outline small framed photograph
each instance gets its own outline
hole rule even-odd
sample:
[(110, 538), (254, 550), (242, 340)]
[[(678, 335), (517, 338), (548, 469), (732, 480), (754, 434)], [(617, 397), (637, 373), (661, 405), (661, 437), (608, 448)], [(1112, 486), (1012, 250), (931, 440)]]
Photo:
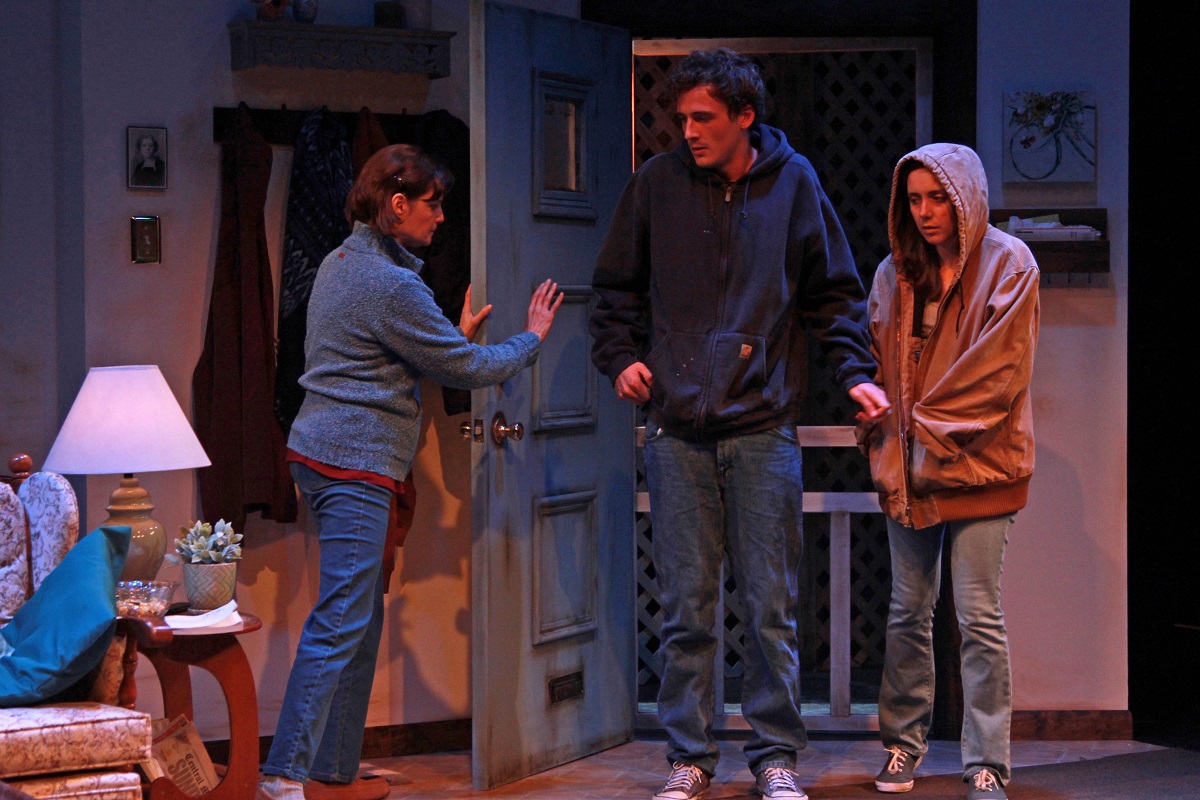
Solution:
[(154, 127), (128, 126), (127, 131), (127, 188), (163, 190), (167, 188), (167, 169), (168, 157), (166, 128)]
[(159, 216), (132, 216), (131, 221), (130, 239), (131, 247), (131, 261), (136, 264), (161, 263), (161, 236)]

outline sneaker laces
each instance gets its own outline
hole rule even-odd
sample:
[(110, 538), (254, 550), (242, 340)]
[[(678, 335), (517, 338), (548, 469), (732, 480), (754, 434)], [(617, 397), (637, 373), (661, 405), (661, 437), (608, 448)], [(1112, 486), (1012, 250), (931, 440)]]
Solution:
[(784, 768), (778, 767), (767, 767), (762, 773), (766, 780), (768, 793), (773, 795), (775, 792), (785, 790), (798, 793), (800, 792), (799, 788), (796, 784), (792, 772)]
[(672, 773), (662, 791), (664, 793), (674, 790), (679, 790), (690, 796), (694, 788), (703, 782), (704, 772), (697, 766), (680, 763), (674, 763)]
[(891, 774), (899, 774), (904, 770), (905, 762), (909, 754), (898, 747), (894, 747), (887, 749), (891, 756), (888, 761), (886, 767), (886, 771)]
[(974, 788), (981, 791), (989, 791), (999, 789), (1000, 787), (996, 778), (990, 770), (985, 769), (976, 773), (974, 777)]

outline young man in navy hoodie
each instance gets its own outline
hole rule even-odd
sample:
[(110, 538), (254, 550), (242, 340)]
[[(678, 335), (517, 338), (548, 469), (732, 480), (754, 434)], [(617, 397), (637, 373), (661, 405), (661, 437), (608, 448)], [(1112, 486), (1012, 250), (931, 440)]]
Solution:
[(673, 772), (653, 800), (691, 800), (706, 793), (720, 754), (712, 733), (716, 611), (723, 554), (727, 552), (746, 616), (742, 713), (753, 731), (744, 748), (759, 793), (773, 800), (806, 800), (794, 773), (797, 752), (808, 744), (801, 713), (796, 610), (802, 545), (801, 456), (796, 434), (808, 378), (808, 336), (816, 336), (838, 383), (871, 419), (888, 413), (888, 398), (872, 381), (875, 370), (866, 332), (865, 294), (838, 219), (810, 163), (789, 145), (783, 132), (762, 123), (766, 91), (751, 59), (724, 48), (690, 53), (671, 74), (667, 90), (685, 139), (677, 149), (651, 158), (633, 175), (622, 195), (594, 271), (593, 361), (620, 396), (646, 409), (645, 467), (653, 518), (653, 555), (664, 614), (658, 716), (668, 735), (667, 756)]

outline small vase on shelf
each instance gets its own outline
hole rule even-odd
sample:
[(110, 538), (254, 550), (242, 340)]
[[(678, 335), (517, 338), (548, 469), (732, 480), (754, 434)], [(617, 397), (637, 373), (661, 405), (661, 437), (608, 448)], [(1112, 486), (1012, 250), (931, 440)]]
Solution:
[(406, 21), (405, 8), (399, 0), (377, 0), (374, 4), (374, 23), (376, 27), (380, 27), (396, 29), (402, 29), (406, 27)]
[(431, 30), (432, 14), (431, 0), (401, 0), (405, 13), (405, 27), (412, 30)]
[(311, 23), (315, 21), (318, 11), (318, 0), (292, 0), (292, 10), (293, 18), (296, 22), (307, 23)]
[(252, 0), (256, 8), (256, 19), (262, 21), (273, 21), (283, 19), (285, 10), (290, 0)]

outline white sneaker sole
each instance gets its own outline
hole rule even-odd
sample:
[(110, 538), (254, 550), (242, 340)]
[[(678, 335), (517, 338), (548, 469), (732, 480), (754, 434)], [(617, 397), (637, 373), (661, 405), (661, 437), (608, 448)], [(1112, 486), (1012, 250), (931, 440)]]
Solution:
[[(708, 794), (710, 786), (705, 788), (691, 798), (691, 800), (703, 800)], [(678, 797), (669, 797), (663, 794), (657, 794), (653, 796), (652, 800), (678, 800)]]
[(912, 790), (915, 782), (911, 781), (906, 783), (888, 783), (877, 781), (874, 783), (877, 791), (885, 793), (904, 793)]

